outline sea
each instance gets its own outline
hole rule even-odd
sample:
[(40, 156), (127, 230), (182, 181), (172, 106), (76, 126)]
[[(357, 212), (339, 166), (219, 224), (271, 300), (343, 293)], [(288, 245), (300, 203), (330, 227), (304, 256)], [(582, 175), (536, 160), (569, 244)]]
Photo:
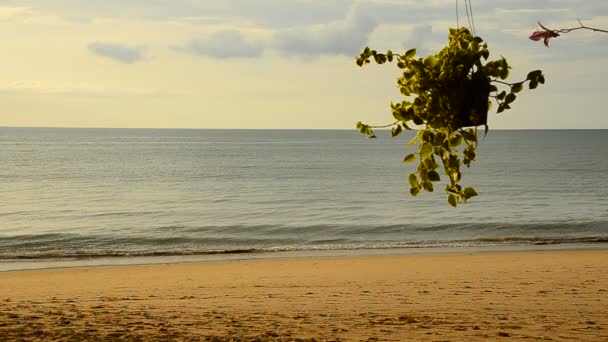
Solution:
[(415, 164), (403, 164), (403, 157), (415, 148), (406, 145), (414, 133), (409, 131), (396, 138), (381, 130), (377, 139), (368, 139), (354, 130), (245, 130), (0, 128), (0, 271), (60, 267), (138, 264), (283, 257), (515, 250), (578, 249), (608, 249), (608, 130), (490, 130), (485, 138), (481, 133), (476, 162), (463, 170), (463, 184), (473, 186), (480, 195), (455, 209), (448, 204), (442, 185), (437, 184), (435, 193), (423, 193), (414, 199), (409, 193), (407, 177)]

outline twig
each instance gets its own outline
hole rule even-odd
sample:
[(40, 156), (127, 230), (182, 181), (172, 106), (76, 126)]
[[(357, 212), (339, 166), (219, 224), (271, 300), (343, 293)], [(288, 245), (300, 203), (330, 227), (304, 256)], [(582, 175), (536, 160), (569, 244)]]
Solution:
[(516, 84), (517, 83), (511, 83), (499, 80), (500, 79), (491, 79), (491, 82), (494, 82), (502, 84), (509, 86), (512, 86)]
[(387, 125), (375, 126), (368, 126), (371, 128), (385, 128), (393, 126), (399, 122), (400, 121), (396, 121), (392, 123)]
[(599, 29), (586, 26), (582, 23), (580, 19), (577, 19), (578, 22), (580, 26), (578, 27), (570, 28), (566, 29), (550, 30), (556, 33), (568, 33), (572, 31), (584, 29), (596, 32), (608, 33), (608, 30)]

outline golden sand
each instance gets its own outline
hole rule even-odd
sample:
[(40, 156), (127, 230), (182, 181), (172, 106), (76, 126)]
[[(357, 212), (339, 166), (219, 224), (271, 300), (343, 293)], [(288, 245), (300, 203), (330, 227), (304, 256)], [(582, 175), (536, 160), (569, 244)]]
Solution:
[(258, 260), (166, 265), (65, 269), (0, 273), (0, 341), (119, 341), (290, 341), (294, 340), (339, 341), (389, 341), (534, 340), (561, 340), (608, 341), (608, 251), (562, 251), (558, 252), (528, 252), (451, 254)]

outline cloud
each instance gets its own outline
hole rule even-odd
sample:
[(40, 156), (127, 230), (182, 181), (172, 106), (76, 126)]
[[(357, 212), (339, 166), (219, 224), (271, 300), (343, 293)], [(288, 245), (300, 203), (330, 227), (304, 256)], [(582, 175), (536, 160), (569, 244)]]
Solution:
[(119, 17), (132, 19), (169, 20), (198, 17), (220, 17), (228, 21), (251, 22), (268, 27), (286, 27), (296, 25), (300, 25), (322, 23), (334, 20), (342, 16), (346, 8), (349, 8), (354, 0), (254, 0), (224, 0), (220, 1), (198, 0), (93, 0), (3, 0), (2, 3), (17, 6), (26, 6), (50, 12), (69, 19), (78, 18), (84, 20), (103, 17)]
[(88, 48), (90, 52), (96, 55), (104, 57), (109, 58), (118, 62), (128, 64), (132, 64), (140, 61), (145, 59), (142, 49), (137, 47), (134, 48), (119, 44), (111, 43), (106, 43), (96, 42), (88, 45)]
[(320, 55), (346, 55), (351, 56), (357, 54), (366, 43), (369, 35), (378, 25), (377, 21), (360, 6), (354, 6), (349, 11), (345, 19), (340, 21), (336, 21), (322, 25), (316, 25), (293, 28), (279, 31), (274, 35), (272, 45), (281, 53), (287, 56), (306, 57), (316, 57)]
[(237, 58), (253, 58), (261, 56), (264, 50), (264, 44), (259, 41), (246, 39), (238, 30), (223, 30), (204, 37), (197, 37), (190, 40), (185, 46), (178, 47), (174, 48), (179, 51), (183, 51), (200, 56), (206, 56), (218, 59)]
[(410, 35), (409, 39), (403, 42), (402, 47), (405, 49), (417, 48), (418, 55), (423, 56), (431, 53), (431, 45), (430, 40), (432, 39), (433, 31), (432, 25), (428, 24), (419, 24), (414, 26)]

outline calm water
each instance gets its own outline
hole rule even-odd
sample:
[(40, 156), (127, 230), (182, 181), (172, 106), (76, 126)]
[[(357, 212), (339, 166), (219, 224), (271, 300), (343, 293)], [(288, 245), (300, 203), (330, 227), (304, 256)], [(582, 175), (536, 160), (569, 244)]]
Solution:
[(369, 140), (354, 131), (224, 130), (61, 129), (0, 128), (0, 263), (53, 258), (201, 254), (230, 251), (249, 252), (386, 249), (401, 247), (496, 246), (608, 241), (608, 131), (491, 131), (477, 150), (479, 159), (464, 175), (464, 184), (473, 184), (481, 196), (456, 209), (448, 206), (442, 190), (412, 199), (408, 193), (407, 177), (408, 171), (401, 161), (411, 148), (404, 146), (409, 136), (392, 139), (381, 133), (379, 139)]

